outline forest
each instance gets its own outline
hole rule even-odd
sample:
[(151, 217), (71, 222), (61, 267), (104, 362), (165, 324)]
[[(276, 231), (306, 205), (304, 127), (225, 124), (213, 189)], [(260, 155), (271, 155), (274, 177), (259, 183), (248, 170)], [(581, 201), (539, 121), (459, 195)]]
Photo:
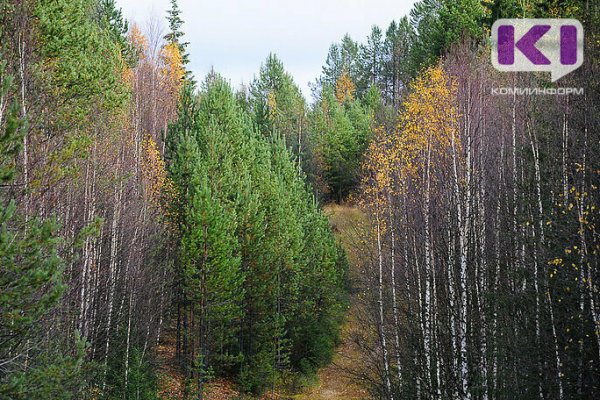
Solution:
[[(0, 0), (0, 399), (176, 399), (387, 400), (412, 399), (600, 399), (600, 3), (592, 0), (417, 0), (408, 16), (391, 15), (388, 27), (373, 25), (367, 38), (352, 38), (348, 33), (330, 46), (319, 75), (311, 83), (309, 100), (277, 55), (271, 52), (248, 85), (235, 87), (215, 70), (203, 77), (193, 75), (184, 34), (186, 17), (175, 0), (160, 21), (128, 21), (116, 0)], [(498, 72), (490, 61), (492, 24), (500, 18), (574, 18), (584, 26), (584, 64), (554, 83), (547, 72)], [(498, 93), (497, 88), (583, 88), (566, 94)]]

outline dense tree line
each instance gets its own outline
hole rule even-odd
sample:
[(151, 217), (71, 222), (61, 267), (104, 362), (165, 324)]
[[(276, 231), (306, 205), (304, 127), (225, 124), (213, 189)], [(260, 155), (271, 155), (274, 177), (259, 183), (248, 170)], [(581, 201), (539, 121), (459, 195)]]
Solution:
[(175, 200), (169, 199), (179, 242), (177, 281), (180, 292), (177, 307), (178, 352), (190, 375), (196, 377), (201, 388), (207, 377), (226, 374), (237, 376), (243, 388), (257, 393), (273, 386), (279, 374), (291, 367), (309, 374), (329, 360), (337, 335), (337, 326), (343, 313), (345, 270), (344, 259), (329, 230), (328, 223), (307, 187), (282, 138), (277, 135), (265, 136), (252, 125), (253, 116), (244, 111), (226, 82), (216, 74), (210, 74), (196, 95), (190, 86), (186, 86), (176, 121), (170, 125), (167, 140), (167, 162)]
[[(3, 70), (2, 129), (7, 132), (15, 127), (15, 117), (20, 121), (16, 145), (5, 148), (16, 176), (2, 185), (2, 199), (8, 203), (2, 243), (2, 341), (0, 381), (2, 398), (86, 398), (97, 389), (116, 397), (153, 392), (148, 351), (160, 337), (163, 312), (167, 306), (166, 262), (156, 254), (164, 241), (162, 224), (144, 180), (144, 133), (158, 135), (160, 131), (147, 126), (155, 122), (140, 117), (141, 110), (151, 105), (134, 101), (142, 89), (138, 85), (148, 63), (154, 64), (155, 85), (169, 85), (167, 77), (160, 69), (166, 65), (157, 53), (152, 61), (126, 37), (127, 27), (113, 1), (3, 1), (1, 5)], [(169, 118), (161, 109), (153, 114), (157, 120)], [(146, 101), (157, 103), (158, 92)], [(5, 114), (6, 107), (16, 107), (14, 112)]]
[(489, 65), (489, 49), (474, 30), (464, 29), (462, 37), (454, 38), (444, 24), (461, 2), (424, 1), (417, 3), (413, 12), (416, 35), (413, 52), (426, 51), (422, 69), (407, 85), (395, 119), (381, 119), (364, 158), (363, 180), (357, 198), (368, 216), (367, 224), (358, 228), (365, 242), (356, 244), (363, 251), (365, 299), (361, 316), (365, 326), (356, 335), (368, 360), (366, 367), (355, 372), (370, 382), (375, 398), (597, 398), (600, 366), (598, 324), (598, 231), (599, 183), (598, 56), (598, 6), (589, 2), (490, 2), (457, 9), (469, 28), (469, 14), (485, 29), (492, 17), (545, 16), (577, 17), (586, 27), (585, 66), (557, 83), (562, 87), (583, 87), (584, 96), (494, 96), (492, 87), (551, 87), (546, 76), (530, 74), (500, 74)]
[[(113, 0), (0, 1), (1, 18), (0, 113), (0, 398), (155, 398), (157, 394), (157, 346), (168, 333), (177, 336), (177, 354), (189, 379), (188, 394), (201, 393), (205, 382), (219, 376), (237, 381), (244, 390), (262, 392), (290, 371), (310, 374), (330, 359), (344, 307), (345, 258), (333, 240), (327, 221), (306, 183), (299, 158), (305, 114), (304, 99), (279, 63), (275, 78), (262, 72), (249, 97), (234, 94), (223, 79), (211, 73), (198, 90), (187, 66), (186, 43), (182, 43), (182, 18), (175, 0), (168, 14), (169, 31), (163, 36), (159, 22), (151, 20), (144, 34), (137, 25), (128, 26)], [(264, 102), (272, 105), (267, 115), (262, 114)], [(277, 86), (277, 95), (268, 88)]]

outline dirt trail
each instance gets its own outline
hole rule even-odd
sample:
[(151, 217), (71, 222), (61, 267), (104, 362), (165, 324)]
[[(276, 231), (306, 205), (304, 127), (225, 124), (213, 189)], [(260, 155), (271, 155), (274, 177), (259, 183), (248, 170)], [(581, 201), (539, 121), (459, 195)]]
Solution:
[[(292, 397), (298, 400), (364, 400), (369, 399), (368, 392), (353, 378), (348, 375), (348, 370), (355, 366), (361, 357), (356, 346), (351, 339), (351, 331), (356, 328), (354, 305), (350, 306), (346, 322), (342, 330), (342, 342), (337, 349), (332, 363), (318, 371), (319, 386), (307, 388), (304, 392)], [(357, 239), (356, 234), (356, 227), (363, 217), (359, 210), (353, 207), (333, 204), (325, 207), (325, 211), (328, 216), (334, 232), (346, 250), (350, 264), (350, 279), (352, 280), (357, 272), (357, 255), (353, 250)], [(350, 303), (354, 303), (353, 298)]]
[(353, 378), (348, 375), (348, 371), (360, 358), (356, 347), (350, 339), (350, 332), (353, 327), (353, 322), (352, 309), (350, 309), (348, 320), (342, 331), (342, 342), (337, 349), (331, 364), (320, 369), (317, 374), (318, 378), (318, 385), (310, 388), (306, 388), (303, 393), (291, 397), (296, 400), (364, 400), (369, 399), (368, 392)]

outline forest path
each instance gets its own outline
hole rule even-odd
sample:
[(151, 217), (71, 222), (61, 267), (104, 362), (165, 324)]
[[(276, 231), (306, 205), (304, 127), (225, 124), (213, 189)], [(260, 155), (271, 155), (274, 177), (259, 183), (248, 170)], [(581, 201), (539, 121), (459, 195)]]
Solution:
[[(352, 331), (357, 327), (356, 316), (356, 300), (353, 293), (350, 298), (350, 307), (341, 334), (341, 343), (336, 350), (332, 363), (320, 369), (317, 374), (319, 385), (306, 388), (303, 392), (291, 397), (296, 400), (365, 400), (370, 398), (368, 393), (354, 377), (349, 376), (348, 371), (353, 369), (360, 360), (361, 356), (356, 345), (352, 340)], [(363, 217), (362, 213), (355, 207), (345, 205), (331, 204), (323, 207), (328, 217), (334, 233), (346, 251), (350, 265), (350, 276), (351, 282), (358, 273), (357, 255), (355, 252), (357, 240), (356, 228)]]
[(366, 400), (370, 398), (368, 393), (353, 377), (349, 376), (348, 371), (353, 368), (358, 360), (360, 360), (360, 355), (350, 336), (353, 324), (352, 306), (349, 312), (347, 321), (342, 329), (342, 341), (336, 350), (332, 363), (320, 369), (317, 374), (318, 382), (316, 386), (307, 387), (299, 394), (290, 397), (295, 400)]

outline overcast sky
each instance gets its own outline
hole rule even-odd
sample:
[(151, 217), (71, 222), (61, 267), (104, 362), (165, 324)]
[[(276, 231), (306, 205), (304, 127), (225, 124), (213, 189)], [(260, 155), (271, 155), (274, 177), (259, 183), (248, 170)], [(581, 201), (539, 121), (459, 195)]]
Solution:
[[(232, 82), (234, 88), (251, 81), (270, 52), (276, 53), (302, 89), (305, 96), (309, 97), (308, 83), (319, 76), (330, 44), (339, 41), (346, 32), (354, 39), (362, 42), (369, 33), (372, 25), (377, 24), (385, 30), (391, 21), (407, 15), (415, 0), (191, 0), (178, 0), (185, 23), (183, 29), (186, 34), (185, 40), (189, 42), (190, 68), (199, 81), (212, 67)], [(170, 4), (170, 0), (116, 0), (127, 18), (143, 27), (152, 16), (159, 17), (166, 31), (167, 25), (165, 18)]]

